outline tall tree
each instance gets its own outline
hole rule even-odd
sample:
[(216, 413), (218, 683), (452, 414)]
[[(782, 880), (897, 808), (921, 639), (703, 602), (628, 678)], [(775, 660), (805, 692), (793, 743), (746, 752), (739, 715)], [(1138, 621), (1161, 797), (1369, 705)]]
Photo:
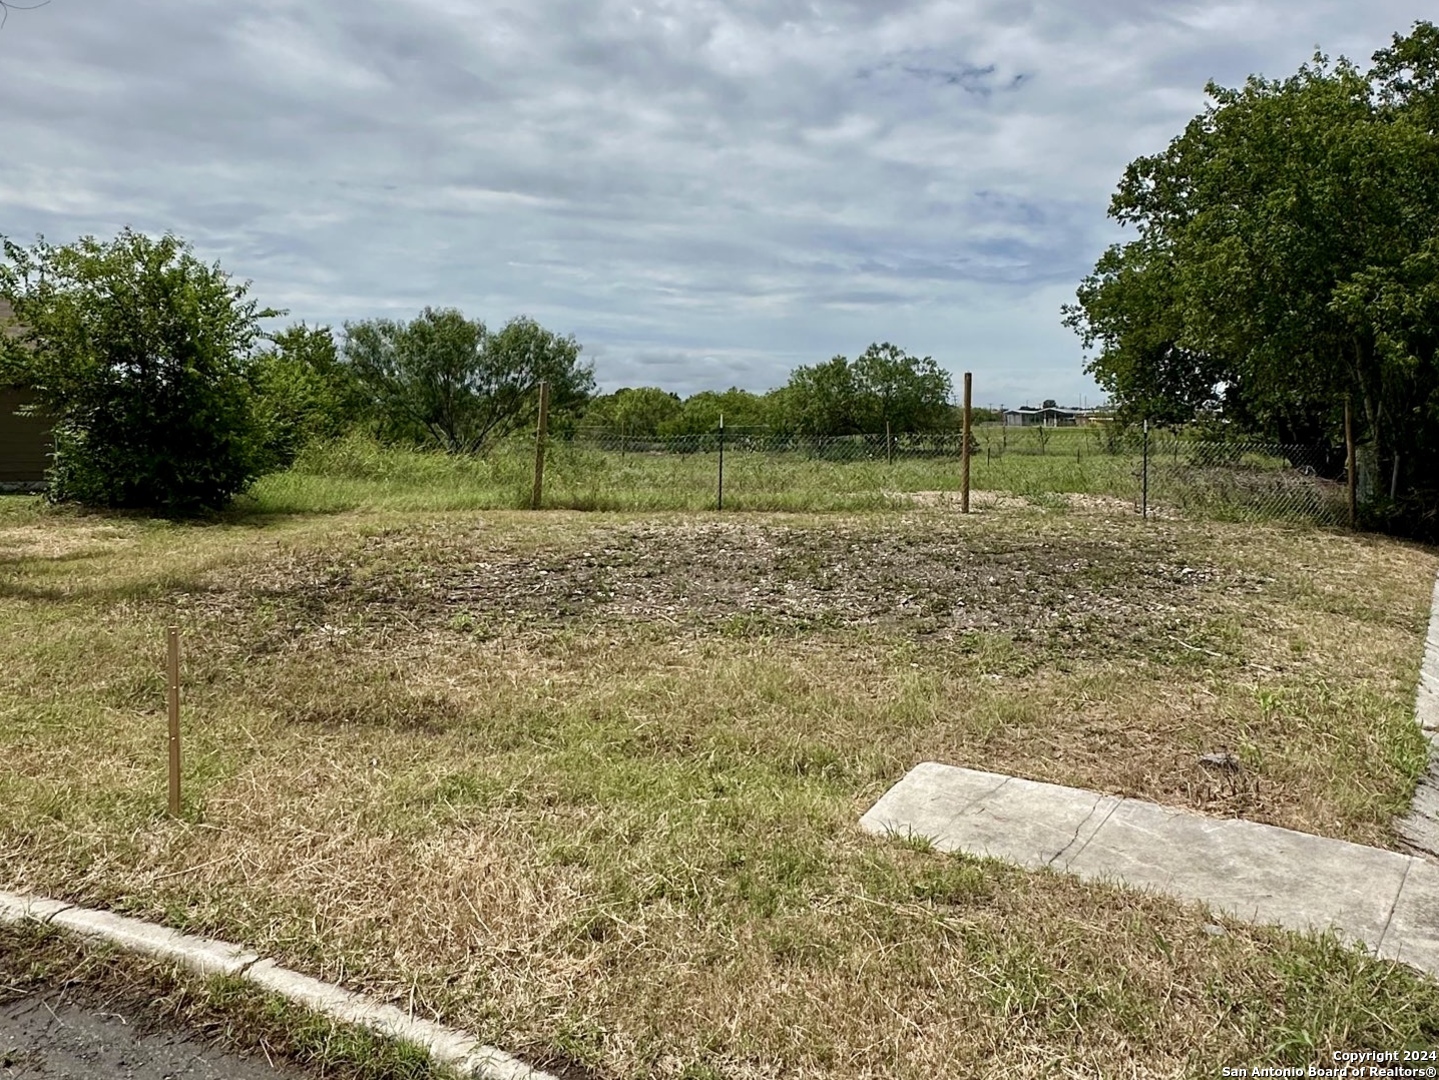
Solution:
[(309, 442), (337, 437), (369, 418), (372, 410), (367, 396), (351, 368), (341, 362), (334, 336), (328, 326), (310, 327), (300, 322), (271, 336), (271, 345), (257, 355), (250, 376), (257, 393), (256, 406), (267, 428), (267, 446), (277, 467), (287, 467), (301, 448)]
[(1213, 411), (1246, 429), (1287, 441), (1335, 440), (1346, 397), (1354, 400), (1371, 465), (1406, 464), (1414, 491), (1439, 472), (1433, 453), (1439, 416), (1439, 367), (1434, 328), (1439, 286), (1439, 138), (1435, 130), (1439, 32), (1426, 22), (1376, 55), (1370, 72), (1319, 56), (1286, 80), (1249, 79), (1241, 88), (1208, 87), (1211, 103), (1164, 152), (1131, 163), (1111, 203), (1110, 216), (1137, 230), (1137, 238), (1107, 251), (1064, 315), (1093, 353), (1088, 368), (1127, 415), (1177, 421)]
[(375, 402), (382, 424), (390, 435), (434, 444), (450, 453), (473, 453), (534, 419), (539, 382), (548, 381), (552, 408), (561, 412), (585, 403), (594, 387), (593, 367), (579, 362), (581, 347), (572, 336), (560, 337), (527, 317), (515, 318), (493, 334), (478, 320), (468, 320), (458, 309), (426, 309), (413, 321), (372, 320), (346, 324), (342, 355)]
[(146, 508), (179, 515), (221, 507), (267, 468), (266, 427), (256, 412), (249, 377), (252, 347), (260, 336), (259, 319), (280, 315), (247, 298), (249, 283), (236, 283), (216, 265), (201, 263), (182, 240), (168, 234), (156, 240), (128, 229), (108, 243), (86, 236), (73, 245), (55, 247), (42, 241), (27, 249), (4, 238), (0, 275), (0, 297), (10, 302), (22, 333), (0, 336), (0, 382), (21, 382), (33, 387), (45, 412), (55, 419), (55, 461), (50, 478), (49, 497), (100, 506)]
[(727, 429), (764, 428), (772, 427), (773, 413), (772, 401), (768, 397), (735, 387), (722, 392), (704, 391), (692, 395), (684, 401), (680, 412), (659, 424), (659, 434), (667, 436), (708, 434), (715, 432), (722, 416)]
[(931, 431), (951, 426), (953, 386), (950, 376), (930, 357), (917, 358), (886, 342), (872, 345), (853, 363), (854, 384), (858, 400), (857, 409), (863, 429), (869, 432), (884, 431), (887, 425), (895, 432)]
[(659, 433), (661, 426), (682, 414), (683, 406), (678, 395), (655, 387), (626, 388), (594, 399), (585, 409), (584, 424), (620, 434), (638, 437), (654, 437)]
[(814, 435), (840, 435), (883, 432), (887, 423), (894, 432), (913, 432), (945, 429), (953, 425), (951, 377), (930, 357), (917, 358), (888, 342), (871, 344), (853, 363), (840, 354), (821, 364), (796, 368), (785, 386), (777, 395), (786, 425), (799, 433)]
[(792, 371), (788, 382), (777, 395), (787, 427), (801, 434), (818, 436), (854, 434), (863, 431), (865, 418), (862, 410), (854, 371), (847, 357), (838, 354), (825, 363), (798, 367)]

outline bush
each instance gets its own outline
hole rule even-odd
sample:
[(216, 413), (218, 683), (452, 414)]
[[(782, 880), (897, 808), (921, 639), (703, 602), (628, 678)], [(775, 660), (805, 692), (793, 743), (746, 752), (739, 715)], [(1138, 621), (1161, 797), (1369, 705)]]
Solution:
[(56, 418), (56, 448), (49, 498), (111, 508), (142, 508), (180, 515), (223, 507), (267, 467), (266, 430), (256, 411), (248, 375), (250, 348), (259, 335), (258, 319), (278, 314), (245, 299), (249, 284), (233, 284), (217, 265), (201, 264), (182, 241), (168, 234), (157, 241), (127, 229), (109, 244), (87, 237), (68, 247), (52, 247), (41, 240), (29, 250), (4, 240), (4, 261), (0, 263), (0, 297), (9, 300), (22, 330), (18, 337), (0, 339), (0, 376), (32, 386), (45, 412)]

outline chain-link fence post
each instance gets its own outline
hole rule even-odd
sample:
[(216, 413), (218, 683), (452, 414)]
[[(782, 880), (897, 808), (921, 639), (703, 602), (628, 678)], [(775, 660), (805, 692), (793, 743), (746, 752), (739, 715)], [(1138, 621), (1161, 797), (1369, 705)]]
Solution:
[(1149, 448), (1150, 444), (1149, 423), (1147, 417), (1143, 424), (1142, 465), (1142, 482), (1141, 486), (1142, 508), (1142, 516), (1147, 521), (1149, 473)]
[(547, 381), (541, 381), (539, 388), (539, 411), (536, 444), (536, 454), (531, 504), (531, 509), (538, 510), (542, 504), (543, 475), (547, 437), (547, 429), (549, 402), (549, 389)]

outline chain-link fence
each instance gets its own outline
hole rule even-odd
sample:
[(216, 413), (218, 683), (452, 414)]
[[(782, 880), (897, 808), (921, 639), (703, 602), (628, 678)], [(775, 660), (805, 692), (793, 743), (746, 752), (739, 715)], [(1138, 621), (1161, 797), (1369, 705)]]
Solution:
[[(1231, 437), (1211, 431), (1119, 429), (1101, 423), (1070, 427), (979, 425), (970, 434), (970, 490), (1013, 495), (1041, 502), (1071, 495), (1101, 496), (1131, 502), (1136, 513), (1183, 514), (1235, 519), (1290, 519), (1338, 525), (1348, 518), (1342, 453), (1326, 447), (1289, 446)], [(716, 429), (708, 432), (664, 437), (636, 436), (611, 430), (579, 429), (566, 438), (571, 453), (595, 456), (596, 467), (623, 472), (629, 484), (712, 484), (716, 504), (740, 508), (781, 492), (873, 492), (877, 498), (960, 491), (963, 436), (959, 432), (808, 436), (757, 429)]]
[(1338, 525), (1348, 520), (1348, 493), (1343, 454), (1330, 448), (1276, 443), (1167, 431), (1149, 432), (1147, 455), (1140, 449), (1147, 468), (1142, 478), (1141, 498), (1158, 507), (1172, 507), (1183, 512), (1217, 517), (1287, 519)]

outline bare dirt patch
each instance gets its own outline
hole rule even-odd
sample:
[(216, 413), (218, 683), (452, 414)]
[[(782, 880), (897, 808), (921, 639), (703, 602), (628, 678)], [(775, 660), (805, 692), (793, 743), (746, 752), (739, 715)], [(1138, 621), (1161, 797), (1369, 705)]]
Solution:
[(593, 527), (539, 548), (477, 529), (375, 535), (344, 552), (298, 554), (282, 562), (229, 569), (192, 602), (215, 611), (236, 603), (278, 604), (296, 619), (286, 631), (334, 632), (358, 622), (483, 631), (507, 625), (539, 627), (605, 622), (666, 624), (698, 630), (776, 632), (878, 628), (945, 640), (990, 633), (1074, 657), (1125, 649), (1170, 650), (1227, 599), (1263, 588), (1264, 578), (1218, 564), (1161, 526), (1145, 532), (1097, 521), (1066, 531), (964, 530), (931, 519), (882, 524), (838, 522), (821, 526), (743, 523), (634, 523)]

